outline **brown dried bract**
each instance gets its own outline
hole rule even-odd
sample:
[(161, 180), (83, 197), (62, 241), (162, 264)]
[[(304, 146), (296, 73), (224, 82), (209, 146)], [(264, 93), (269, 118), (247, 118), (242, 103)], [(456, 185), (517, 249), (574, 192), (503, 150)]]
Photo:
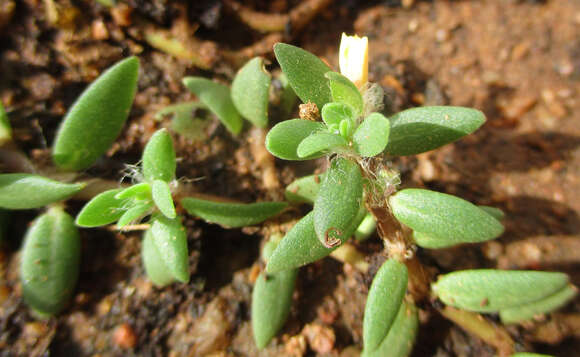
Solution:
[(319, 109), (317, 108), (316, 104), (309, 101), (309, 102), (302, 104), (299, 105), (299, 117), (306, 120), (317, 121), (320, 117)]

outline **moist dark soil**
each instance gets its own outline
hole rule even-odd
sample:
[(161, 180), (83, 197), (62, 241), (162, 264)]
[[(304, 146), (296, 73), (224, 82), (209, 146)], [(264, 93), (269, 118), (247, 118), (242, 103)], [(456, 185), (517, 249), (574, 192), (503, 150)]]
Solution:
[[(110, 7), (88, 0), (1, 0), (0, 5), (0, 99), (6, 107), (15, 133), (14, 144), (41, 170), (49, 170), (49, 148), (61, 119), (80, 92), (106, 68), (127, 55), (137, 55), (141, 62), (138, 93), (126, 127), (110, 152), (83, 176), (119, 181), (126, 163), (136, 164), (146, 141), (157, 128), (169, 126), (169, 119), (154, 120), (154, 113), (170, 104), (195, 99), (180, 83), (185, 75), (201, 75), (228, 83), (243, 62), (254, 55), (265, 56), (276, 70), (271, 50), (275, 41), (289, 42), (315, 53), (337, 69), (337, 50), (342, 31), (370, 37), (370, 81), (380, 83), (386, 92), (389, 112), (421, 105), (458, 105), (478, 108), (487, 115), (487, 123), (476, 133), (446, 147), (414, 157), (393, 160), (405, 186), (423, 187), (457, 195), (478, 204), (495, 206), (506, 212), (504, 235), (489, 243), (438, 250), (419, 250), (416, 255), (435, 275), (466, 268), (535, 269), (565, 271), (578, 286), (580, 277), (580, 1), (353, 1), (252, 0), (244, 2), (245, 9), (268, 14), (287, 14), (307, 2), (310, 18), (301, 15), (276, 32), (266, 33), (247, 25), (232, 1), (197, 0), (186, 4), (164, 0), (127, 0)], [(362, 316), (367, 292), (374, 273), (383, 259), (381, 242), (376, 236), (358, 245), (371, 265), (367, 274), (329, 257), (301, 269), (290, 316), (284, 329), (264, 351), (255, 350), (250, 323), (251, 289), (256, 276), (261, 242), (273, 231), (286, 231), (306, 208), (296, 208), (259, 227), (228, 230), (188, 217), (186, 221), (191, 267), (191, 282), (157, 289), (147, 279), (140, 260), (141, 231), (118, 232), (113, 229), (82, 229), (82, 268), (74, 299), (63, 313), (46, 321), (36, 321), (22, 301), (18, 272), (19, 249), (25, 229), (38, 211), (13, 212), (7, 241), (0, 251), (0, 356), (82, 355), (197, 356), (358, 356), (362, 343)], [(216, 119), (210, 119), (205, 139), (195, 142), (174, 134), (179, 161), (178, 174), (197, 192), (245, 202), (281, 198), (285, 184), (326, 164), (321, 160), (314, 166), (277, 161), (279, 188), (265, 187), (262, 169), (254, 160), (249, 129), (238, 137), (231, 136)], [(518, 349), (569, 357), (580, 354), (580, 299), (557, 312), (532, 323), (507, 328)], [(439, 315), (437, 302), (426, 300), (419, 304), (421, 326), (412, 356), (495, 356), (495, 349)], [(153, 32), (174, 35), (194, 56), (181, 57), (155, 49), (145, 38)], [(74, 216), (84, 203), (70, 200), (66, 209)], [(2, 172), (20, 170), (3, 163)], [(283, 120), (273, 109), (271, 122)]]

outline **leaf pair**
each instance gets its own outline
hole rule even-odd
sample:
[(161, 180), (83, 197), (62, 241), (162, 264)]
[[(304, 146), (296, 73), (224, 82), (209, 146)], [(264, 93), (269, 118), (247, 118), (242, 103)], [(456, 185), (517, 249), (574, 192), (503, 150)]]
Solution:
[(569, 278), (565, 273), (533, 271), (507, 271), (487, 269), (460, 271), (444, 275), (432, 286), (432, 290), (438, 298), (448, 305), (471, 311), (492, 313), (499, 312), (503, 322), (512, 323), (531, 318), (536, 314), (548, 312), (563, 305), (575, 296), (577, 289), (569, 284)]
[(248, 120), (258, 127), (265, 128), (268, 123), (268, 106), (271, 77), (269, 73), (265, 71), (263, 59), (256, 57), (245, 64), (237, 74), (233, 81), (231, 90), (226, 86), (201, 77), (187, 77), (183, 79), (183, 84), (203, 102), (210, 111), (214, 113), (232, 134), (237, 135), (241, 130), (243, 124), (242, 117)]
[(24, 241), (20, 266), (20, 277), (22, 285), (22, 294), (25, 302), (43, 318), (60, 312), (65, 306), (73, 292), (78, 278), (80, 258), (80, 240), (79, 233), (72, 218), (60, 208), (53, 207), (34, 221), (27, 232)]
[(393, 213), (398, 220), (414, 230), (414, 238), (417, 245), (430, 249), (442, 248), (464, 243), (473, 243), (485, 241), (496, 238), (503, 233), (503, 227), (499, 220), (482, 209), (466, 201), (454, 196), (422, 189), (405, 189), (390, 197), (389, 202)]

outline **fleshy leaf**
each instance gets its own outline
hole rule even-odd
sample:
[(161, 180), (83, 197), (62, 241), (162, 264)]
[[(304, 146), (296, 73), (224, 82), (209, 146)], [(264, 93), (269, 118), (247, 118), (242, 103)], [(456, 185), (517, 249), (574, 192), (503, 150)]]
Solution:
[(147, 202), (149, 203), (140, 203), (136, 204), (125, 211), (122, 216), (118, 219), (117, 226), (120, 229), (131, 223), (140, 219), (147, 214), (148, 214), (153, 207), (153, 203)]
[(170, 187), (169, 187), (168, 183), (162, 180), (154, 180), (151, 185), (152, 191), (152, 197), (155, 204), (160, 211), (167, 217), (171, 219), (175, 218), (176, 216), (175, 206), (174, 205)]
[(56, 202), (63, 200), (79, 192), (84, 186), (84, 184), (67, 184), (52, 180), (45, 177), (32, 174), (17, 173), (11, 174), (0, 174), (0, 207), (8, 209), (27, 209), (38, 208)]
[(170, 219), (162, 215), (156, 215), (152, 220), (150, 229), (157, 251), (163, 262), (175, 280), (185, 283), (189, 282), (189, 271), (188, 256), (187, 239), (185, 229), (180, 222), (180, 216), (174, 219)]
[(57, 314), (63, 309), (73, 293), (79, 273), (80, 255), (81, 244), (78, 230), (75, 226), (72, 218), (60, 208), (51, 208), (48, 212), (38, 217), (32, 224), (28, 230), (23, 245), (20, 269), (23, 299), (30, 307), (45, 316)]
[(455, 272), (441, 276), (436, 283), (432, 284), (432, 290), (438, 298), (448, 305), (466, 310), (480, 312), (496, 312), (504, 309), (516, 307), (543, 299), (563, 289), (569, 282), (568, 276), (564, 273), (535, 271), (508, 271), (487, 269), (469, 270)]
[(97, 159), (107, 151), (118, 136), (128, 116), (136, 92), (139, 67), (139, 60), (135, 57), (131, 57), (119, 62), (104, 72), (83, 92), (70, 109), (59, 127), (52, 151), (53, 161), (59, 167), (66, 170), (76, 171), (85, 169), (92, 165)]
[(282, 43), (277, 43), (274, 47), (275, 56), (294, 91), (299, 98), (305, 103), (310, 101), (316, 104), (319, 109), (325, 104), (331, 101), (331, 93), (325, 73), (332, 70), (315, 55), (295, 46)]
[(352, 121), (357, 118), (353, 108), (346, 104), (342, 103), (336, 103), (328, 103), (322, 108), (321, 115), (324, 122), (331, 128), (335, 125), (338, 126), (343, 120)]
[(117, 221), (123, 215), (127, 208), (127, 200), (123, 199), (117, 199), (116, 196), (124, 189), (113, 189), (101, 193), (91, 199), (76, 216), (76, 225), (83, 227), (96, 227), (110, 224)]
[(376, 221), (372, 214), (368, 213), (365, 208), (365, 215), (363, 219), (354, 234), (357, 241), (364, 241), (372, 235), (376, 229)]
[(176, 280), (173, 274), (165, 263), (155, 243), (152, 232), (149, 228), (144, 234), (142, 244), (142, 249), (141, 256), (146, 273), (148, 277), (155, 285), (160, 287), (168, 285)]
[(505, 214), (502, 210), (495, 207), (479, 205), (478, 208), (482, 209), (483, 210), (487, 213), (501, 222), (504, 218)]
[[(261, 273), (256, 281), (252, 294), (252, 302), (251, 317), (254, 340), (258, 349), (263, 349), (284, 325), (291, 307), (294, 286), (297, 274), (297, 269), (291, 269), (272, 274)], [(278, 242), (271, 240), (265, 244), (263, 255), (269, 255), (265, 250), (272, 251), (277, 246)]]
[(411, 353), (417, 333), (419, 324), (417, 309), (413, 303), (409, 302), (403, 302), (400, 307), (395, 320), (387, 336), (376, 350), (372, 352), (363, 351), (362, 357), (408, 357)]
[(362, 114), (364, 106), (362, 95), (354, 83), (344, 76), (336, 72), (329, 72), (324, 75), (329, 79), (329, 83), (333, 102), (337, 102), (346, 104), (353, 108), (358, 116)]
[(342, 136), (326, 132), (317, 132), (307, 137), (297, 146), (297, 153), (300, 158), (305, 158), (321, 154), (327, 154), (334, 149), (340, 150), (341, 147), (347, 149), (348, 143)]
[(531, 320), (538, 315), (550, 312), (562, 307), (572, 300), (578, 293), (578, 289), (572, 285), (568, 285), (559, 291), (547, 297), (540, 300), (523, 305), (510, 308), (503, 309), (499, 311), (501, 321), (505, 324), (512, 324), (527, 320)]
[(503, 233), (503, 227), (499, 221), (481, 209), (467, 201), (454, 196), (424, 189), (405, 189), (390, 197), (390, 205), (395, 216), (398, 220), (414, 230), (417, 245), (427, 248), (441, 248), (463, 243), (471, 243), (480, 242), (496, 238)]
[(12, 139), (12, 131), (11, 126), (4, 108), (1, 101), (0, 102), (0, 145)]
[(353, 142), (355, 150), (361, 155), (367, 157), (372, 157), (381, 153), (387, 145), (389, 139), (390, 123), (381, 113), (373, 113), (364, 120), (358, 127), (353, 135)]
[(239, 134), (243, 124), (242, 120), (232, 101), (230, 94), (230, 89), (226, 86), (201, 77), (187, 77), (183, 79), (184, 85), (193, 93), (215, 114), (229, 131), (235, 135)]
[(318, 193), (320, 187), (321, 181), (324, 181), (325, 174), (316, 174), (307, 176), (297, 179), (287, 186), (285, 192), (285, 197), (289, 202), (298, 203), (313, 203)]
[(325, 127), (323, 123), (300, 119), (291, 119), (276, 124), (268, 133), (266, 137), (266, 149), (275, 156), (282, 159), (289, 160), (305, 160), (323, 156), (325, 154), (321, 154), (317, 156), (301, 158), (297, 153), (297, 149), (300, 143), (307, 137), (316, 132), (325, 130)]
[(147, 181), (162, 180), (167, 182), (171, 181), (175, 177), (176, 165), (176, 156), (173, 144), (173, 141), (166, 129), (160, 129), (150, 138), (143, 152), (142, 158), (143, 164), (142, 163), (144, 177)]
[(363, 334), (364, 350), (368, 352), (376, 350), (387, 335), (400, 309), (407, 288), (408, 274), (406, 266), (402, 263), (394, 259), (388, 259), (381, 267), (373, 279), (366, 302), (363, 323)]
[(195, 216), (198, 216), (208, 222), (220, 224), (225, 227), (235, 228), (248, 226), (257, 224), (265, 220), (278, 214), (287, 207), (287, 203), (283, 202), (260, 202), (247, 204), (229, 203), (219, 202), (188, 197), (181, 200), (181, 203), (188, 213)]
[[(284, 270), (297, 268), (328, 256), (331, 252), (337, 249), (339, 245), (332, 248), (326, 248), (319, 240), (314, 229), (314, 215), (311, 211), (299, 221), (284, 237), (272, 255), (267, 265), (267, 273), (275, 273)], [(351, 236), (358, 226), (361, 221), (353, 221), (350, 227), (345, 230), (344, 235), (345, 239)]]
[(232, 100), (237, 109), (242, 116), (258, 127), (263, 128), (267, 126), (268, 122), (268, 112), (269, 92), (271, 80), (270, 74), (265, 71), (263, 58), (255, 57), (244, 65), (239, 71), (233, 80), (231, 92)]
[(485, 121), (485, 115), (476, 109), (448, 106), (434, 106), (430, 107), (421, 107), (408, 109), (389, 117), (391, 125), (389, 142), (386, 148), (387, 153), (400, 156), (417, 154), (435, 149), (444, 145), (455, 141), (477, 130)]
[(343, 158), (336, 158), (331, 164), (331, 166), (326, 173), (325, 179), (322, 183), (314, 203), (314, 227), (320, 242), (329, 248), (339, 244), (350, 236), (345, 234), (358, 213), (361, 205), (363, 189), (362, 178), (361, 172), (359, 166), (353, 161)]
[(115, 198), (119, 200), (131, 199), (138, 200), (152, 200), (151, 185), (148, 183), (143, 182), (133, 185), (121, 190), (120, 192), (115, 195)]

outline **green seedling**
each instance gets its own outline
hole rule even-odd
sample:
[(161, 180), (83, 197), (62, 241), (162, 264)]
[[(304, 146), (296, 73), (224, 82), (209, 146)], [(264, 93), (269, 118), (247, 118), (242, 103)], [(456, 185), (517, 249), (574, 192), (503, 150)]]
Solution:
[[(417, 246), (433, 249), (483, 242), (499, 237), (504, 230), (501, 220), (504, 214), (496, 208), (475, 205), (455, 196), (423, 189), (408, 188), (398, 191), (399, 175), (390, 163), (389, 158), (423, 153), (454, 142), (478, 129), (485, 121), (485, 115), (476, 109), (443, 106), (412, 108), (386, 117), (382, 112), (383, 93), (378, 85), (367, 83), (366, 48), (358, 49), (367, 40), (345, 37), (341, 46), (341, 73), (334, 72), (316, 56), (294, 46), (280, 43), (275, 45), (274, 52), (285, 76), (298, 97), (305, 103), (300, 117), (279, 122), (266, 135), (266, 147), (274, 156), (286, 160), (307, 160), (326, 156), (330, 166), (324, 174), (301, 177), (289, 185), (284, 195), (292, 204), (313, 203), (312, 211), (300, 219), (276, 246), (267, 263), (266, 274), (280, 274), (325, 257), (358, 233), (367, 238), (375, 227), (384, 243), (387, 259), (377, 272), (370, 287), (363, 322), (363, 356), (407, 356), (411, 351), (418, 323), (414, 300), (422, 298), (418, 294), (407, 291), (407, 282), (416, 281), (417, 269), (406, 269)], [(530, 318), (535, 313), (545, 313), (565, 304), (576, 293), (565, 274), (540, 272), (511, 272), (491, 270), (450, 273), (432, 286), (432, 293), (447, 304), (472, 311), (500, 313), (506, 323)], [(255, 336), (259, 348), (264, 346), (263, 335)]]

